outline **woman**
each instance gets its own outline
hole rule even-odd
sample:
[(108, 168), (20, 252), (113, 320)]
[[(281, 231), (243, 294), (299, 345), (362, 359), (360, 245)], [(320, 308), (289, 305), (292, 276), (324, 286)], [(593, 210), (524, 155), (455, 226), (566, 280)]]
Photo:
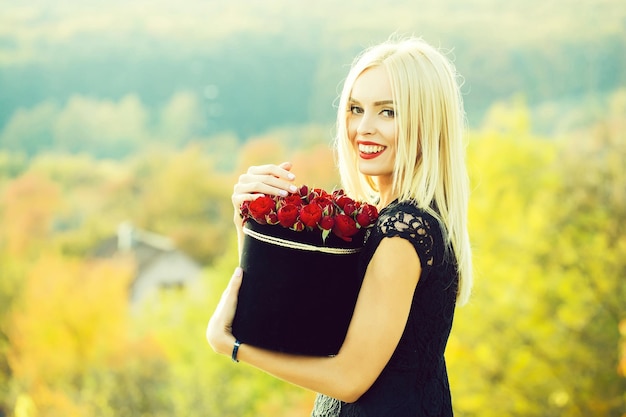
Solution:
[[(444, 352), (452, 324), (455, 306), (468, 300), (472, 282), (471, 252), (467, 230), (468, 183), (464, 159), (464, 113), (455, 71), (451, 63), (438, 51), (419, 39), (412, 38), (380, 44), (368, 49), (356, 59), (346, 79), (340, 99), (337, 121), (336, 149), (343, 188), (351, 197), (377, 204), (381, 216), (366, 243), (361, 257), (362, 285), (346, 338), (338, 354), (332, 357), (306, 357), (273, 352), (246, 345), (233, 349), (235, 339), (230, 331), (242, 274), (240, 269), (236, 270), (207, 328), (207, 339), (215, 351), (248, 363), (287, 381), (318, 392), (312, 416), (452, 416), (452, 409)], [(233, 202), (235, 207), (262, 194), (284, 194), (294, 189), (291, 164), (250, 167), (234, 187)], [(240, 218), (234, 219), (241, 239)]]

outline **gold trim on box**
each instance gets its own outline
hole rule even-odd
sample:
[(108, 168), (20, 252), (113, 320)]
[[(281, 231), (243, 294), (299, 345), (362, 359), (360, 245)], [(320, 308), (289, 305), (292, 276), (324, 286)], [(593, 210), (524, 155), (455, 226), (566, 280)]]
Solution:
[(243, 232), (249, 236), (263, 242), (283, 247), (300, 250), (322, 252), (322, 253), (342, 255), (353, 254), (360, 252), (362, 248), (339, 248), (323, 247), (297, 242), (287, 240), (276, 237), (265, 235), (244, 227)]

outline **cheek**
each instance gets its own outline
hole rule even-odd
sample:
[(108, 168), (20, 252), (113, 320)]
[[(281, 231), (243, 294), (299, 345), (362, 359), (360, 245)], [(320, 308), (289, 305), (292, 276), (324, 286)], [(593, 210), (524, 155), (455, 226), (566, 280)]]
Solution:
[(394, 124), (390, 123), (381, 127), (379, 130), (380, 135), (384, 138), (388, 146), (395, 149), (397, 144), (398, 139), (397, 135), (397, 131)]
[(355, 123), (352, 123), (348, 120), (346, 123), (347, 136), (351, 143), (354, 144), (356, 139), (356, 131), (357, 131)]

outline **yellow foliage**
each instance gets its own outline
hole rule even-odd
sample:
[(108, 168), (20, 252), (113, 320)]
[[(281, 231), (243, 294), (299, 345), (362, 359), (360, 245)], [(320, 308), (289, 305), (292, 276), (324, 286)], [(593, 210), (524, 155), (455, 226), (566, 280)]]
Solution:
[(86, 371), (90, 366), (107, 361), (110, 356), (125, 347), (127, 336), (126, 322), (128, 313), (127, 292), (131, 270), (130, 265), (105, 262), (84, 262), (65, 259), (47, 254), (37, 261), (29, 271), (21, 299), (11, 317), (9, 336), (12, 343), (8, 356), (10, 365), (16, 379), (27, 389), (32, 385), (45, 384), (55, 385), (60, 381), (66, 381)]
[(54, 211), (60, 202), (60, 195), (57, 186), (48, 179), (38, 175), (26, 174), (11, 182), (6, 188), (2, 197), (3, 212), (1, 221), (0, 236), (6, 243), (10, 254), (20, 254), (34, 241), (40, 241), (48, 236)]
[(626, 319), (623, 319), (619, 325), (619, 331), (621, 339), (619, 349), (619, 355), (618, 372), (622, 377), (626, 378)]

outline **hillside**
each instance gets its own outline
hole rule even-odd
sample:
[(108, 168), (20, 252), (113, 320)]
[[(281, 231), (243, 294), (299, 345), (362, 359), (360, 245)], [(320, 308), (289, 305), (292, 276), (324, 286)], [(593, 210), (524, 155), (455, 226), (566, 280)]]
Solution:
[[(304, 6), (302, 2), (245, 0), (226, 4), (196, 0), (179, 4), (169, 0), (147, 1), (89, 1), (63, 0), (52, 3), (41, 0), (24, 5), (4, 4), (0, 21), (0, 147), (34, 153), (58, 145), (60, 138), (49, 138), (61, 114), (72, 113), (71, 100), (86, 100), (97, 106), (121, 107), (124, 99), (134, 100), (138, 116), (128, 123), (145, 126), (145, 137), (163, 136), (163, 116), (181, 94), (186, 97), (187, 136), (204, 137), (231, 131), (240, 141), (279, 126), (333, 123), (336, 92), (353, 56), (366, 45), (386, 39), (392, 33), (421, 35), (428, 41), (450, 51), (464, 80), (463, 88), (470, 125), (479, 126), (489, 106), (521, 95), (532, 109), (542, 109), (547, 103), (565, 109), (579, 110), (626, 85), (626, 8), (620, 0), (579, 1), (574, 9), (569, 1), (521, 1), (471, 0), (458, 7), (452, 0), (434, 1), (359, 2), (359, 7), (325, 0)], [(40, 127), (24, 136), (23, 125)], [(134, 135), (115, 140), (143, 141)], [(549, 120), (537, 126), (545, 131), (550, 129)], [(140, 144), (112, 153), (124, 154)]]

